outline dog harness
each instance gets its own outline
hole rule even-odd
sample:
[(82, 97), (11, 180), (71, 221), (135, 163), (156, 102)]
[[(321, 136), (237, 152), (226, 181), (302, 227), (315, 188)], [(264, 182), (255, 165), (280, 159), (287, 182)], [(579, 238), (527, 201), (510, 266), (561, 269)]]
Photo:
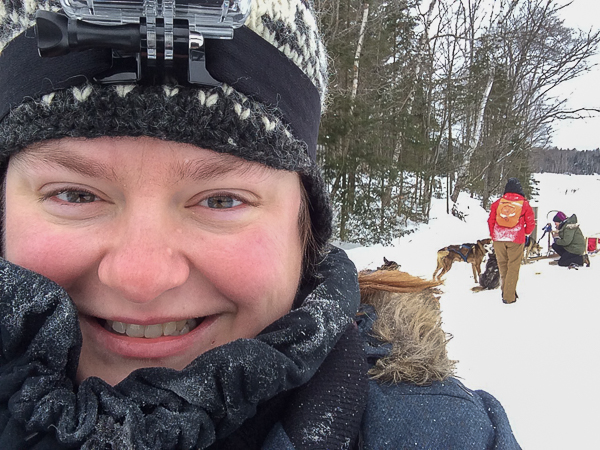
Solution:
[(448, 250), (456, 253), (461, 256), (464, 262), (468, 262), (467, 259), (469, 254), (472, 250), (474, 244), (461, 244), (460, 248), (466, 248), (468, 253), (464, 254), (457, 250), (450, 248)]

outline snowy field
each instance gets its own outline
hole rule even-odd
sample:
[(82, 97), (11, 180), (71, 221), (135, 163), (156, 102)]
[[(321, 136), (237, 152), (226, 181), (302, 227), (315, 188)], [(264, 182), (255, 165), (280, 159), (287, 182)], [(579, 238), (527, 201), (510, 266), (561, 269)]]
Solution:
[[(517, 291), (520, 297), (514, 305), (502, 304), (500, 289), (475, 293), (470, 290), (474, 286), (471, 265), (456, 262), (445, 278), (440, 301), (445, 331), (454, 335), (448, 346), (450, 358), (459, 360), (457, 374), (469, 388), (487, 390), (500, 400), (507, 412), (514, 432), (522, 448), (528, 450), (600, 449), (600, 435), (597, 428), (600, 417), (600, 381), (597, 376), (600, 365), (600, 300), (597, 292), (600, 287), (600, 256), (590, 255), (591, 267), (575, 270), (549, 265), (549, 260), (541, 260), (522, 266)], [(459, 244), (489, 237), (487, 214), (475, 200), (462, 193), (459, 202), (460, 209), (468, 215), (465, 222), (445, 214), (445, 200), (434, 200), (430, 224), (423, 225), (414, 233), (397, 240), (392, 246), (360, 247), (346, 250), (358, 269), (375, 268), (382, 263), (384, 256), (401, 264), (401, 270), (429, 279), (436, 267), (436, 250), (450, 244)], [(531, 206), (538, 206), (538, 239), (544, 224), (551, 221), (555, 210), (563, 210), (568, 216), (576, 213), (585, 236), (600, 236), (600, 203), (596, 195), (600, 190), (600, 176), (574, 176), (537, 173), (539, 195), (531, 201)], [(548, 240), (544, 238), (540, 243), (546, 253)]]

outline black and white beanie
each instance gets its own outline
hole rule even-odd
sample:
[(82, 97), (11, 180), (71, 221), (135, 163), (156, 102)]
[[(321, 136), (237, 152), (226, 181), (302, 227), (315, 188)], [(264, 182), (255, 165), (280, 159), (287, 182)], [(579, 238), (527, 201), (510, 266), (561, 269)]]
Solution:
[(229, 154), (274, 168), (298, 172), (307, 191), (314, 237), (319, 248), (323, 249), (331, 234), (331, 213), (327, 192), (316, 162), (316, 146), (320, 116), (326, 93), (327, 79), (327, 60), (310, 0), (252, 0), (251, 12), (244, 26), (235, 31), (233, 40), (206, 40), (206, 66), (212, 76), (223, 84), (219, 88), (169, 83), (159, 85), (139, 84), (106, 85), (93, 82), (93, 76), (110, 67), (110, 49), (94, 49), (52, 58), (39, 58), (33, 19), (37, 10), (61, 11), (60, 0), (0, 0), (0, 164), (6, 164), (10, 155), (36, 142), (67, 137), (146, 136), (188, 144)]

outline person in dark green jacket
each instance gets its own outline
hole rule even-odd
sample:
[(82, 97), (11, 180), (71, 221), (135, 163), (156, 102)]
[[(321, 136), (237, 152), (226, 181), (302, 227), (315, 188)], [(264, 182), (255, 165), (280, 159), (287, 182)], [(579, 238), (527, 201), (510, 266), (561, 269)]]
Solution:
[(553, 233), (555, 240), (552, 246), (554, 250), (560, 257), (558, 261), (558, 266), (568, 267), (572, 265), (583, 266), (584, 264), (589, 267), (590, 263), (588, 255), (585, 254), (586, 246), (586, 241), (575, 214), (568, 217), (560, 210), (553, 218), (556, 230)]

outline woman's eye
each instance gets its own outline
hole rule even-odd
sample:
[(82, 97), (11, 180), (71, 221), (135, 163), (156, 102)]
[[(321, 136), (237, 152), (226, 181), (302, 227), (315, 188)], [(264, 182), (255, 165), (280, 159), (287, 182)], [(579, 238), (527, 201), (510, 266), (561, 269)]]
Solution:
[(243, 202), (231, 196), (225, 195), (220, 195), (216, 196), (212, 196), (202, 201), (198, 204), (213, 209), (226, 209), (235, 207), (243, 204)]
[(84, 191), (70, 190), (66, 190), (53, 195), (57, 198), (62, 201), (69, 203), (89, 203), (94, 202), (99, 200), (99, 197), (89, 192)]

